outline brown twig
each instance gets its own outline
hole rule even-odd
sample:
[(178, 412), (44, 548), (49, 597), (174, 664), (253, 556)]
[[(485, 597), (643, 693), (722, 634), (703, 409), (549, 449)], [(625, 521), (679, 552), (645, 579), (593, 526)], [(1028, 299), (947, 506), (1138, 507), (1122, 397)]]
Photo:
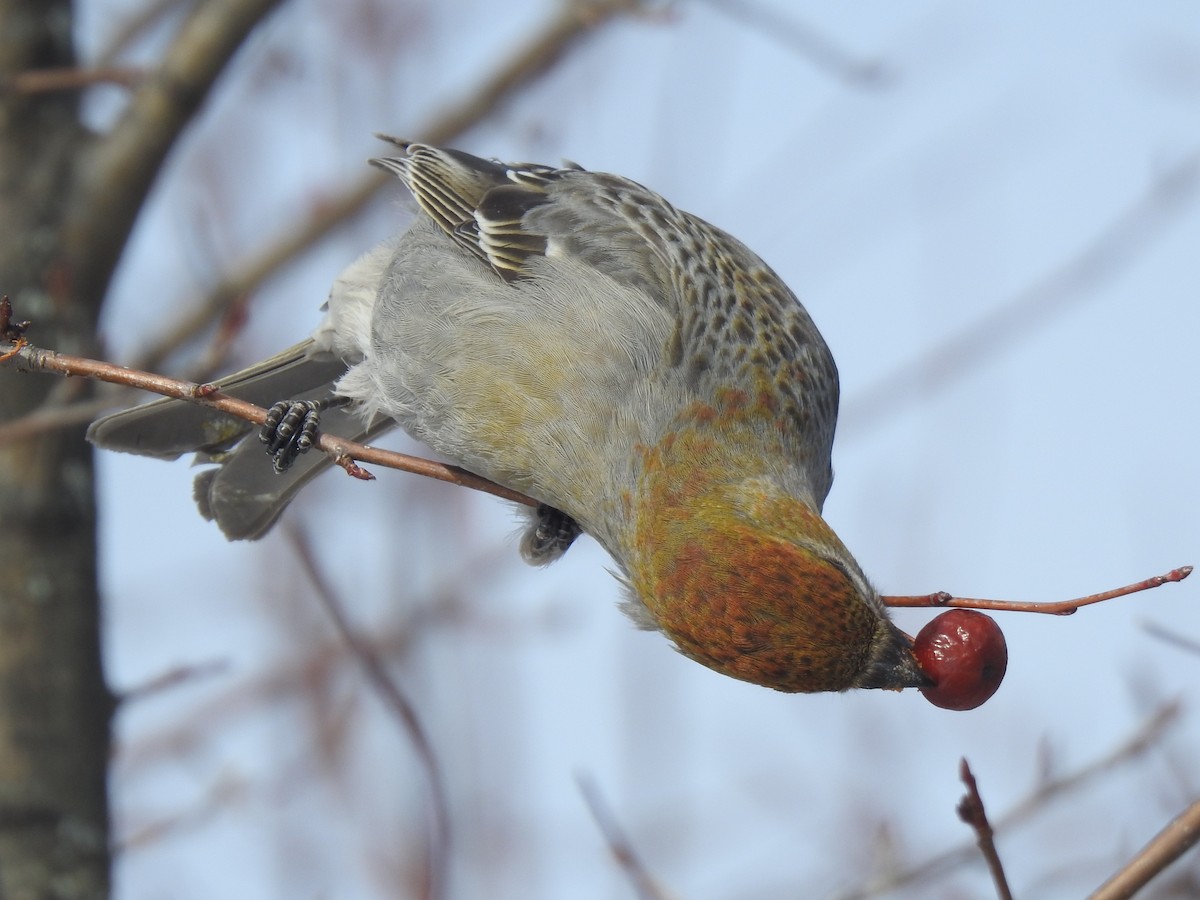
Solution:
[(431, 741), (412, 702), (394, 679), (372, 645), (359, 638), (351, 626), (343, 605), (317, 563), (307, 536), (300, 529), (290, 528), (288, 532), (297, 555), (320, 603), (332, 622), (337, 633), (361, 668), (368, 682), (392, 713), (412, 743), (426, 775), (430, 800), (430, 826), (431, 838), (428, 850), (429, 882), (428, 897), (444, 896), (450, 858), (449, 849), (451, 837), (448, 799), (440, 766)]
[[(113, 389), (100, 396), (79, 400), (74, 399), (79, 391), (50, 392), (41, 405), (26, 414), (0, 424), (0, 447), (14, 442), (32, 439), (40, 434), (89, 423), (103, 413), (124, 402), (132, 392), (113, 384)], [(245, 321), (244, 310), (237, 304), (232, 304), (224, 310), (212, 337), (196, 361), (187, 367), (180, 376), (189, 380), (204, 378), (217, 370)], [(5, 333), (3, 311), (0, 307), (0, 336)], [(15, 323), (19, 328), (30, 323)]]
[(4, 81), (0, 81), (0, 94), (32, 94), (81, 89), (99, 84), (113, 84), (126, 87), (134, 87), (145, 75), (143, 70), (120, 67), (109, 67), (87, 68), (68, 67), (31, 70), (17, 73)]
[[(993, 822), (993, 831), (1000, 832), (1011, 830), (1049, 807), (1051, 802), (1077, 791), (1101, 775), (1122, 764), (1139, 758), (1159, 743), (1169, 727), (1179, 720), (1181, 704), (1176, 701), (1163, 706), (1141, 725), (1133, 735), (1104, 756), (1061, 777), (1045, 781), (1019, 803)], [(978, 852), (975, 843), (965, 843), (897, 872), (885, 874), (870, 885), (857, 888), (839, 896), (840, 900), (864, 900), (907, 886), (933, 880), (976, 859)]]
[(122, 703), (143, 699), (192, 681), (224, 672), (229, 668), (227, 660), (212, 660), (204, 663), (177, 665), (166, 671), (120, 693), (116, 700)]
[[(260, 425), (265, 421), (267, 411), (257, 405), (222, 394), (218, 385), (189, 382), (82, 357), (66, 355), (24, 344), (12, 347), (10, 362), (20, 362), (19, 368), (29, 371), (49, 371), (67, 375), (88, 377), (111, 383), (124, 385), (215, 408), (243, 420)], [(526, 505), (537, 506), (537, 501), (521, 493), (497, 484), (460, 468), (405, 454), (364, 445), (322, 432), (314, 446), (333, 457), (335, 462), (356, 478), (371, 479), (371, 474), (354, 463), (360, 461), (421, 475), (483, 492)]]
[(987, 863), (994, 882), (999, 900), (1012, 900), (1012, 894), (994, 840), (994, 832), (990, 823), (974, 776), (966, 759), (960, 761), (960, 777), (966, 787), (967, 791), (957, 807), (958, 816), (975, 831), (979, 848)]
[(13, 321), (13, 310), (10, 299), (6, 294), (0, 298), (0, 340), (14, 343), (18, 343), (23, 339), (25, 332), (31, 323), (27, 321)]
[(576, 781), (581, 794), (614, 859), (628, 877), (639, 900), (669, 900), (671, 894), (658, 883), (646, 868), (628, 837), (622, 830), (604, 802), (599, 790), (591, 779), (583, 775), (576, 775)]
[(950, 607), (1038, 613), (1057, 615), (1072, 615), (1080, 607), (1159, 587), (1165, 584), (1179, 582), (1188, 577), (1193, 571), (1193, 566), (1189, 565), (1173, 569), (1169, 572), (1118, 588), (1069, 600), (1050, 602), (1035, 602), (954, 597), (945, 591), (926, 595), (898, 596), (882, 596), (886, 605), (893, 607)]
[(1125, 900), (1132, 897), (1151, 880), (1200, 841), (1200, 799), (1190, 805), (1164, 828), (1125, 866), (1091, 895), (1090, 900)]

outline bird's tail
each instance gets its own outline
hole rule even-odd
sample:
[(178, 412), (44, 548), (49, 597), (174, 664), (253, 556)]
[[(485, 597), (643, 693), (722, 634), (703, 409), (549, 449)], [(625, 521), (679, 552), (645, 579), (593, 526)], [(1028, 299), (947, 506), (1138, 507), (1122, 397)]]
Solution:
[[(103, 417), (92, 424), (87, 435), (90, 442), (102, 448), (172, 460), (193, 451), (199, 464), (215, 463), (196, 477), (194, 496), (203, 515), (216, 522), (229, 539), (255, 539), (263, 535), (301, 488), (332, 463), (327, 455), (316, 451), (301, 455), (286, 473), (276, 474), (253, 425), (207, 406), (166, 398)], [(253, 366), (215, 382), (225, 394), (266, 407), (279, 400), (330, 400), (335, 382), (347, 371), (346, 363), (315, 351), (311, 338)], [(351, 408), (332, 408), (322, 413), (322, 429), (350, 439), (362, 440), (385, 429), (390, 422), (367, 426)]]

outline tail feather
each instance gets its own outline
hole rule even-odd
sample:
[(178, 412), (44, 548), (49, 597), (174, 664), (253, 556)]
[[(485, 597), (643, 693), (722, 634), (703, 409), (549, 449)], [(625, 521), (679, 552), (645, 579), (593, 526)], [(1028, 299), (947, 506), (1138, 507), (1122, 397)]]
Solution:
[[(219, 466), (206, 469), (197, 476), (194, 487), (194, 497), (204, 517), (217, 523), (229, 540), (255, 540), (267, 532), (299, 491), (334, 463), (327, 454), (314, 450), (299, 456), (285, 473), (275, 473), (262, 446), (251, 434), (220, 460)], [(321, 429), (355, 441), (369, 440), (396, 424), (391, 419), (382, 419), (368, 426), (354, 411), (334, 407), (321, 413)], [(316, 399), (302, 394), (294, 399)]]
[[(164, 459), (175, 459), (186, 453), (198, 451), (215, 454), (230, 448), (253, 429), (253, 425), (210, 407), (170, 398), (165, 398), (105, 416), (91, 424), (86, 437), (94, 445), (107, 449)], [(331, 358), (323, 359), (311, 355), (312, 341), (306, 340), (254, 366), (216, 381), (222, 392), (239, 399), (265, 406), (282, 399), (291, 399), (320, 387), (326, 387), (325, 396), (331, 395), (333, 382), (346, 372), (346, 364)]]
[[(256, 539), (270, 527), (298, 491), (332, 463), (325, 454), (313, 451), (300, 457), (286, 474), (277, 475), (254, 433), (255, 426), (213, 408), (176, 399), (165, 398), (100, 418), (88, 430), (88, 441), (102, 448), (172, 460), (194, 451), (198, 463), (215, 463), (218, 467), (204, 470), (196, 479), (194, 494), (203, 515), (216, 521), (229, 539)], [(329, 400), (333, 395), (333, 385), (348, 369), (343, 361), (316, 353), (312, 340), (306, 340), (261, 363), (217, 381), (223, 393), (264, 407), (283, 399)], [(322, 413), (322, 428), (356, 441), (381, 432), (394, 423), (388, 419), (368, 427), (353, 410), (337, 408)]]

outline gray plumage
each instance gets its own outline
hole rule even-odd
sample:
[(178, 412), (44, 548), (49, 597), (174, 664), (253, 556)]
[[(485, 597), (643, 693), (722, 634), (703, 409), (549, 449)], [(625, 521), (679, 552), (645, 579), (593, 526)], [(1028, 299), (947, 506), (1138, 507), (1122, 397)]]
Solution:
[[(655, 444), (679, 408), (724, 386), (759, 391), (758, 379), (769, 372), (793, 455), (778, 472), (820, 508), (832, 482), (828, 462), (837, 410), (837, 373), (831, 356), (806, 311), (769, 268), (740, 242), (629, 179), (579, 168), (498, 163), (451, 150), (395, 140), (404, 155), (371, 161), (402, 179), (424, 212), (401, 238), (364, 255), (341, 275), (331, 291), (325, 320), (312, 338), (246, 371), (216, 381), (224, 392), (263, 405), (282, 399), (329, 400), (335, 394), (355, 401), (356, 409), (323, 412), (322, 429), (358, 440), (398, 423), (447, 459), (562, 510), (612, 549), (604, 524), (614, 514), (611, 484), (631, 482), (634, 443)], [(104, 418), (91, 426), (89, 440), (110, 449), (170, 459), (194, 450), (221, 468), (200, 474), (195, 495), (202, 509), (233, 539), (260, 537), (299, 489), (328, 465), (322, 454), (304, 454), (286, 474), (273, 475), (248, 424), (200, 406), (165, 399)]]

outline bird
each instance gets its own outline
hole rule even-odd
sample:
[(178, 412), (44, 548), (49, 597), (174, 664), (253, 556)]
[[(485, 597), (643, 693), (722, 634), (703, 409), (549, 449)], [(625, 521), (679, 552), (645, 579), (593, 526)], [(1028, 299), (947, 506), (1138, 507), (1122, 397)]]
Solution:
[(210, 466), (195, 481), (198, 506), (234, 540), (265, 534), (297, 491), (331, 463), (325, 453), (305, 453), (318, 428), (361, 441), (397, 425), (448, 461), (539, 501), (524, 525), (520, 553), (533, 565), (553, 563), (585, 532), (611, 554), (623, 592), (622, 606), (638, 626), (661, 632), (686, 657), (732, 678), (790, 693), (921, 687), (930, 683), (861, 566), (821, 515), (833, 478), (831, 457), (839, 400), (838, 372), (831, 352), (805, 307), (772, 269), (740, 241), (633, 180), (564, 162), (557, 166), (486, 159), (458, 150), (382, 136), (395, 150), (369, 162), (399, 179), (416, 200), (416, 215), (407, 230), (356, 260), (334, 281), (321, 324), (309, 339), (219, 383), (222, 391), (272, 408), (257, 440), (250, 425), (205, 407), (165, 398), (93, 422), (88, 439), (101, 447), (170, 459), (191, 451)]

